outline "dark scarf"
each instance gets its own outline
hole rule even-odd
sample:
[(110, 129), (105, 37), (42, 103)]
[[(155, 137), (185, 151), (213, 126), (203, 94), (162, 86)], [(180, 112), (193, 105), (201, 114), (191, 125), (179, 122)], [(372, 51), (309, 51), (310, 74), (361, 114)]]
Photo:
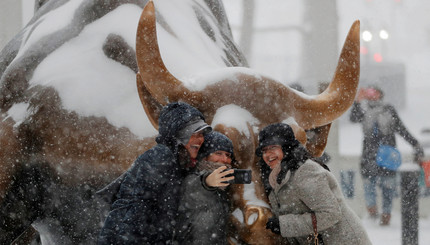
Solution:
[[(298, 146), (293, 149), (283, 149), (284, 153), (284, 157), (279, 165), (276, 166), (271, 172), (269, 176), (269, 183), (272, 188), (277, 184), (279, 185), (285, 178), (286, 174), (290, 171), (294, 171), (298, 169), (305, 161), (311, 157), (307, 150), (302, 146)], [(275, 182), (276, 179), (276, 184)]]
[(180, 144), (178, 145), (177, 146), (177, 156), (178, 162), (180, 166), (183, 173), (184, 174), (188, 173), (189, 172), (194, 169), (195, 169), (196, 163), (196, 159), (192, 159), (189, 154), (186, 148), (181, 144)]
[(285, 177), (287, 172), (291, 170), (291, 171), (295, 171), (296, 170), (307, 160), (311, 157), (308, 151), (302, 146), (298, 146), (289, 153), (285, 154), (285, 156), (281, 163), (281, 170), (277, 178), (277, 183), (280, 184)]

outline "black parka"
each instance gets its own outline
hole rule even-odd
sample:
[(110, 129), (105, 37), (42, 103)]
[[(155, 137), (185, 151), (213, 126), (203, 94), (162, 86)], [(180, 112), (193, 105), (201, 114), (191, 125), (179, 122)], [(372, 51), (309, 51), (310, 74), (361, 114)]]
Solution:
[(186, 123), (196, 118), (204, 119), (203, 115), (196, 109), (185, 103), (177, 102), (164, 107), (159, 119), (159, 134), (156, 140), (158, 144), (138, 157), (131, 167), (119, 178), (108, 187), (110, 191), (115, 190), (110, 199), (112, 202), (111, 209), (106, 219), (98, 240), (98, 244), (171, 244), (180, 195), (180, 186), (187, 173), (186, 164), (179, 160), (179, 152), (186, 150), (176, 142), (177, 132), (183, 128)]

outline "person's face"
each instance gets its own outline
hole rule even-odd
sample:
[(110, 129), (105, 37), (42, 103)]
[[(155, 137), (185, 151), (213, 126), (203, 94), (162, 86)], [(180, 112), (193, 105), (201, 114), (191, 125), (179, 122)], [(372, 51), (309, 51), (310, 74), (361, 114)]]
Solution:
[(265, 163), (272, 169), (281, 162), (284, 156), (284, 154), (280, 145), (271, 145), (264, 147), (262, 150), (262, 156)]
[(193, 133), (188, 142), (185, 146), (186, 149), (189, 153), (191, 158), (196, 158), (199, 150), (204, 141), (204, 137), (202, 132)]
[(219, 150), (212, 153), (205, 159), (210, 162), (216, 162), (231, 165), (231, 160), (232, 162), (231, 155), (229, 152)]
[(373, 88), (370, 88), (366, 89), (366, 94), (367, 100), (372, 101), (379, 101), (381, 97), (381, 95), (379, 91)]

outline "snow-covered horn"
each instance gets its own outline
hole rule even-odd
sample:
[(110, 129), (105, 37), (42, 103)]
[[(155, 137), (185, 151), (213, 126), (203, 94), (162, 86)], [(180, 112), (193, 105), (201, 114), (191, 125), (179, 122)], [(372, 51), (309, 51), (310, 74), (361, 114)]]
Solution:
[(324, 92), (313, 98), (305, 98), (294, 101), (294, 107), (296, 112), (294, 117), (297, 123), (302, 127), (306, 129), (313, 128), (317, 126), (321, 126), (329, 123), (341, 116), (352, 104), (356, 94), (359, 81), (360, 65), (360, 54), (359, 50), (360, 44), (360, 23), (357, 19), (353, 24), (348, 34), (341, 53), (333, 80)]
[(136, 51), (138, 66), (144, 86), (158, 103), (165, 104), (171, 101), (185, 101), (197, 107), (204, 113), (209, 116), (208, 121), (218, 108), (230, 104), (234, 104), (247, 110), (265, 124), (280, 122), (292, 117), (302, 129), (309, 129), (326, 125), (341, 116), (353, 103), (357, 89), (359, 78), (360, 57), (359, 48), (360, 44), (359, 35), (359, 21), (355, 21), (350, 30), (341, 53), (334, 78), (326, 90), (318, 96), (305, 96), (273, 79), (260, 75), (247, 68), (230, 67), (225, 70), (226, 76), (215, 83), (208, 84), (202, 91), (192, 91), (186, 88), (181, 81), (174, 77), (167, 69), (162, 60), (157, 42), (155, 10), (151, 0), (143, 10), (137, 30)]
[(197, 94), (191, 92), (186, 88), (184, 87), (183, 83), (172, 75), (165, 66), (160, 53), (157, 40), (155, 11), (153, 1), (149, 1), (146, 5), (140, 17), (136, 38), (136, 54), (139, 71), (141, 77), (141, 81), (145, 87), (158, 103), (165, 105), (171, 101), (179, 101), (182, 97), (189, 98), (186, 100), (193, 100)]

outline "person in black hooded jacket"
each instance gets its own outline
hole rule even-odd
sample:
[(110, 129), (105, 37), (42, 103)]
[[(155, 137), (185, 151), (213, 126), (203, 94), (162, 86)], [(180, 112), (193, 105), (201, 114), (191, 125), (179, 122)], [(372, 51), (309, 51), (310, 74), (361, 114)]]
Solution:
[(181, 199), (178, 212), (177, 226), (175, 240), (180, 244), (210, 244), (219, 245), (228, 244), (227, 239), (227, 227), (229, 216), (230, 202), (226, 188), (229, 186), (228, 181), (235, 178), (225, 176), (234, 172), (229, 169), (234, 161), (233, 145), (230, 139), (224, 135), (218, 132), (213, 131), (205, 136), (205, 140), (198, 154), (198, 163), (195, 170), (188, 175), (183, 182)]
[(204, 134), (212, 130), (210, 126), (205, 123), (203, 114), (193, 107), (183, 102), (168, 103), (162, 110), (159, 119), (159, 134), (156, 139), (157, 145), (142, 154), (124, 174), (113, 183), (109, 185), (107, 189), (113, 190), (112, 203), (110, 211), (105, 221), (99, 236), (98, 244), (167, 244), (171, 243), (180, 195), (180, 187), (185, 175), (194, 168), (198, 151), (204, 140)]

